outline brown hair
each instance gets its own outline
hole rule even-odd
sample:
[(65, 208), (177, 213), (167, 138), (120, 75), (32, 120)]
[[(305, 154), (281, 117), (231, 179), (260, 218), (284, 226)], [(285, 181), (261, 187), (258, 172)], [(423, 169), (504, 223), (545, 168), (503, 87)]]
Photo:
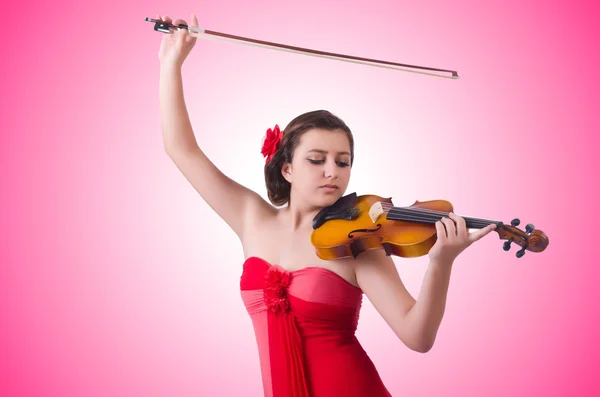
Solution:
[(349, 139), (351, 158), (350, 165), (352, 165), (354, 157), (354, 142), (352, 133), (348, 126), (338, 117), (326, 110), (316, 110), (299, 115), (288, 124), (282, 133), (282, 139), (275, 153), (268, 163), (265, 164), (264, 171), (266, 185), (269, 200), (276, 206), (281, 206), (290, 201), (291, 184), (284, 178), (281, 172), (284, 163), (291, 163), (293, 158), (293, 154), (300, 141), (301, 136), (307, 131), (314, 128), (329, 130), (341, 129), (345, 132)]

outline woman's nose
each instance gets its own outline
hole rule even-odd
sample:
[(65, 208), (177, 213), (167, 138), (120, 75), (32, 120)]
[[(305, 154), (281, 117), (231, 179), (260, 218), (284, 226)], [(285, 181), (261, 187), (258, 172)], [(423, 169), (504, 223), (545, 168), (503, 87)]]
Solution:
[(334, 178), (336, 177), (339, 171), (336, 164), (335, 165), (335, 161), (327, 161), (325, 164), (325, 176), (329, 178), (329, 177)]

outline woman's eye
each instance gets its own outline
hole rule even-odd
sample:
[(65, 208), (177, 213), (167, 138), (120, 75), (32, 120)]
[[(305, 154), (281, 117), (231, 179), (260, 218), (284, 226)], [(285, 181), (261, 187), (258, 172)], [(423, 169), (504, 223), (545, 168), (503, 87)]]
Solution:
[[(309, 162), (313, 164), (321, 164), (325, 162), (325, 160), (320, 160), (308, 159)], [(341, 167), (347, 167), (349, 166), (349, 162), (344, 162), (338, 161), (337, 164)]]

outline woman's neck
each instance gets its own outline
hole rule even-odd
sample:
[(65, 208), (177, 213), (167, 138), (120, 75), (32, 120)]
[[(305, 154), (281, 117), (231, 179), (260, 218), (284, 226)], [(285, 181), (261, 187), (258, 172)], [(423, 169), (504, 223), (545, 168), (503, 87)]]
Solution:
[(293, 204), (289, 204), (288, 206), (280, 210), (280, 213), (287, 229), (293, 232), (303, 231), (312, 229), (312, 221), (321, 209), (322, 208), (311, 206), (302, 206)]

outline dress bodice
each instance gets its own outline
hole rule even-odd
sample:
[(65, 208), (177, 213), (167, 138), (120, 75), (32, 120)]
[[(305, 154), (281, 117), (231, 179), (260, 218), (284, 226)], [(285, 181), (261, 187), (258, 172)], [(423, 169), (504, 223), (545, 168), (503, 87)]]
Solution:
[(250, 257), (244, 262), (240, 285), (242, 299), (252, 320), (259, 352), (265, 396), (281, 397), (336, 396), (389, 396), (374, 366), (355, 336), (363, 297), (363, 291), (327, 268), (309, 267), (291, 271), (257, 257)]

